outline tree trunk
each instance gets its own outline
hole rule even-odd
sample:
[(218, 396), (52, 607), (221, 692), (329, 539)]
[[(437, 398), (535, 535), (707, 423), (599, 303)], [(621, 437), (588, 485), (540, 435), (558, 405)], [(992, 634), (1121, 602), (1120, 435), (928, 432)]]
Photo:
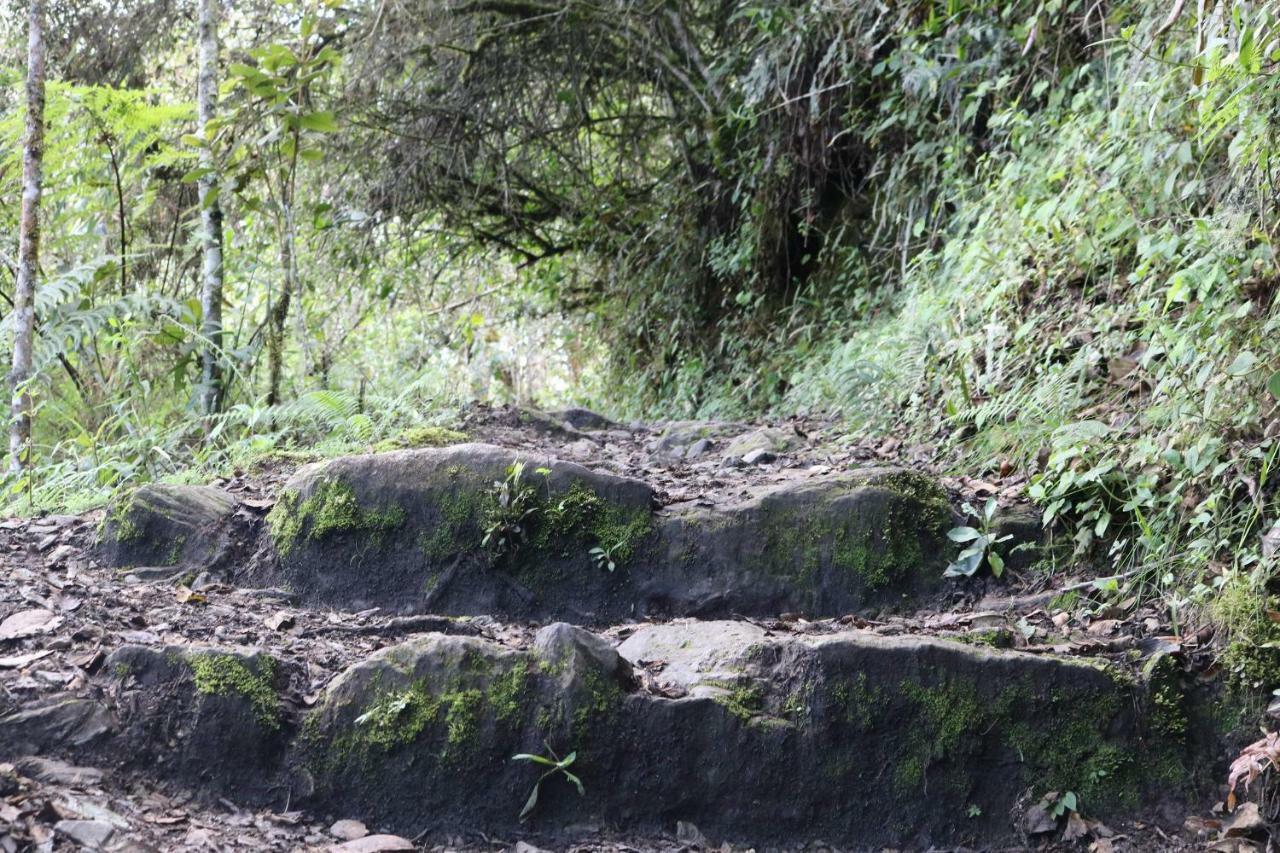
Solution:
[(32, 400), (28, 385), (31, 378), (34, 323), (34, 302), (39, 260), (39, 206), (42, 187), (42, 164), (44, 143), (45, 51), (43, 28), (43, 0), (30, 0), (29, 14), (28, 70), (26, 86), (26, 118), (23, 163), (23, 186), (19, 230), (19, 261), (14, 302), (14, 335), (12, 369), (10, 376), (11, 400), (10, 469), (15, 472), (23, 470), (29, 462)]
[(199, 393), (199, 407), (203, 414), (210, 415), (220, 410), (223, 400), (222, 346), (223, 342), (222, 310), (223, 294), (223, 216), (217, 193), (218, 179), (209, 128), (214, 119), (217, 91), (218, 42), (217, 37), (217, 0), (199, 0), (198, 39), (199, 43), (198, 112), (201, 134), (204, 140), (200, 158), (204, 172), (198, 181), (198, 193), (201, 215), (203, 246), (203, 264), (201, 302), (203, 317), (202, 381)]
[(284, 338), (291, 298), (294, 287), (294, 248), (292, 230), (286, 227), (281, 231), (280, 258), (283, 275), (283, 282), (280, 294), (270, 311), (267, 334), (268, 356), (268, 388), (267, 405), (275, 405), (281, 401), (281, 387), (283, 368), (283, 354)]

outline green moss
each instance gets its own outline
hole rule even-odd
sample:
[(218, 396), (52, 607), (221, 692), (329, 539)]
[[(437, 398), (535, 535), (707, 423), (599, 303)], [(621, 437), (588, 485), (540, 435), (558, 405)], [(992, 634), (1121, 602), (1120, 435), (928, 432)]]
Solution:
[(185, 535), (180, 535), (174, 538), (167, 555), (165, 565), (176, 565), (180, 560), (186, 540)]
[(119, 543), (135, 542), (144, 538), (144, 532), (134, 519), (134, 505), (137, 489), (133, 488), (118, 496), (104, 515), (97, 532), (100, 539), (110, 538)]
[(1007, 629), (996, 629), (971, 631), (947, 638), (967, 645), (1003, 649), (1013, 648), (1014, 642), (1012, 632)]
[(418, 681), (403, 689), (381, 693), (354, 722), (357, 745), (371, 747), (384, 751), (388, 751), (415, 741), (439, 714), (440, 702), (427, 690), (425, 682)]
[(900, 796), (938, 785), (949, 787), (956, 796), (967, 796), (976, 779), (971, 778), (972, 756), (996, 747), (1016, 755), (1024, 779), (1036, 792), (1075, 790), (1087, 807), (1099, 813), (1122, 811), (1136, 807), (1143, 787), (1151, 787), (1153, 768), (1160, 769), (1162, 777), (1183, 778), (1180, 745), (1153, 726), (1143, 741), (1141, 762), (1128, 746), (1106, 741), (1105, 734), (1126, 705), (1125, 690), (1108, 687), (1063, 695), (1039, 693), (1031, 682), (1009, 687), (994, 696), (985, 696), (974, 684), (945, 677), (929, 687), (911, 680), (900, 684), (897, 692), (907, 705), (901, 710), (882, 710), (891, 703), (875, 702), (879, 715), (891, 714), (895, 731), (905, 734), (893, 760), (895, 788)]
[[(437, 504), (440, 518), (430, 534), (424, 534), (419, 543), (428, 560), (438, 562), (458, 554), (479, 550), (482, 535), (481, 520), (489, 510), (490, 498), (475, 485), (455, 483), (449, 492), (441, 496)], [(467, 473), (465, 469), (455, 468), (448, 472), (451, 480), (455, 480)]]
[(432, 447), (442, 447), (466, 442), (469, 436), (456, 430), (435, 426), (424, 426), (406, 429), (395, 436), (381, 441), (374, 445), (374, 452), (383, 452), (404, 449)]
[(475, 742), (483, 703), (483, 695), (479, 690), (471, 689), (451, 692), (441, 697), (441, 703), (444, 709), (444, 722), (446, 729), (446, 742), (443, 757), (449, 758), (458, 756)]
[(531, 540), (536, 549), (543, 552), (559, 552), (561, 556), (570, 556), (574, 552), (599, 547), (607, 551), (618, 565), (623, 565), (633, 557), (636, 546), (652, 531), (652, 517), (647, 508), (629, 509), (617, 505), (599, 496), (584, 481), (575, 481), (564, 494), (549, 498), (542, 504), (533, 525), (535, 531)]
[(257, 656), (255, 670), (250, 669), (243, 660), (233, 655), (219, 654), (196, 654), (188, 657), (187, 662), (192, 671), (196, 688), (199, 693), (207, 695), (238, 695), (248, 700), (259, 723), (270, 729), (278, 729), (280, 725), (280, 713), (278, 697), (274, 686), (275, 676), (275, 660), (267, 656)]
[[(921, 546), (922, 534), (941, 537), (946, 531), (941, 522), (944, 505), (949, 520), (949, 504), (923, 504), (916, 493), (903, 493), (889, 486), (898, 483), (916, 484), (915, 475), (902, 474), (872, 481), (868, 484), (886, 488), (893, 493), (878, 517), (848, 516), (823, 506), (763, 506), (759, 523), (766, 539), (758, 562), (760, 569), (786, 578), (803, 589), (813, 588), (824, 565), (828, 565), (861, 590), (874, 592), (893, 588), (915, 574), (927, 561)], [(928, 500), (937, 501), (937, 495), (931, 495)]]
[(379, 509), (371, 509), (361, 506), (353, 488), (342, 480), (331, 480), (319, 484), (307, 500), (301, 500), (298, 493), (290, 490), (282, 493), (267, 518), (268, 526), (279, 553), (287, 556), (303, 538), (315, 540), (337, 533), (360, 532), (379, 534), (401, 527), (405, 520), (405, 513), (402, 507), (393, 504)]
[(497, 720), (508, 724), (517, 723), (521, 713), (523, 696), (527, 693), (530, 674), (527, 660), (521, 658), (508, 671), (493, 682), (488, 695)]
[(844, 721), (861, 733), (871, 729), (878, 714), (881, 710), (884, 697), (880, 686), (870, 687), (865, 673), (859, 673), (854, 679), (835, 682), (831, 691), (832, 698)]
[(576, 741), (585, 742), (592, 731), (607, 731), (624, 693), (617, 683), (592, 669), (582, 676), (582, 691), (575, 699), (575, 709), (573, 715), (574, 735)]
[(894, 770), (894, 784), (900, 793), (908, 793), (921, 787), (929, 767), (937, 761), (955, 759), (963, 746), (966, 752), (977, 749), (981, 739), (975, 734), (984, 731), (984, 709), (972, 685), (950, 684), (929, 688), (910, 682), (900, 684), (900, 691), (914, 707), (915, 716), (907, 734), (908, 748), (907, 754)]
[(723, 705), (730, 713), (745, 723), (755, 717), (764, 711), (764, 695), (759, 685), (747, 682), (739, 685), (726, 695), (717, 696), (716, 701)]
[(1150, 700), (1149, 717), (1151, 730), (1160, 737), (1178, 743), (1186, 742), (1189, 730), (1189, 720), (1185, 692), (1181, 683), (1181, 672), (1175, 660), (1166, 654), (1155, 658), (1148, 671), (1148, 693)]

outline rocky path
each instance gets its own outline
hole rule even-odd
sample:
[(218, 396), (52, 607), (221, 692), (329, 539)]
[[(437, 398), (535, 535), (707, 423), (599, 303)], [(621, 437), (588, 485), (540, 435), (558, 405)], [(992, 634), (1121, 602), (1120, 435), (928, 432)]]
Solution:
[[(290, 470), (248, 472), (208, 487), (148, 487), (105, 514), (9, 521), (0, 526), (0, 762), (0, 849), (511, 849), (517, 842), (553, 849), (737, 849), (994, 848), (1193, 849), (1219, 834), (1214, 822), (1183, 822), (1214, 794), (1221, 748), (1202, 732), (1197, 672), (1210, 664), (1204, 636), (1172, 636), (1159, 615), (1126, 601), (1102, 610), (1079, 596), (1085, 582), (1030, 569), (1002, 584), (942, 582), (957, 503), (994, 494), (1006, 504), (1002, 525), (1026, 544), (1015, 564), (1032, 562), (1039, 538), (1012, 501), (1020, 483), (939, 480), (893, 441), (853, 441), (825, 423), (617, 425), (589, 414), (477, 410), (467, 427), (467, 444), (356, 457)], [(510, 758), (516, 752), (575, 761), (560, 768)], [(541, 772), (536, 803), (520, 818)]]

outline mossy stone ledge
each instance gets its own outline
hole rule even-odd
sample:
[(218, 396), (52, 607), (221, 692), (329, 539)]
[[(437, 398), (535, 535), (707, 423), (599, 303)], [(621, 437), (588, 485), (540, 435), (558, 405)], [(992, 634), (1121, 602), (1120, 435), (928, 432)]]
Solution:
[[(508, 759), (517, 752), (577, 754), (574, 770), (587, 786), (584, 798), (561, 780), (545, 781), (532, 824), (535, 829), (592, 823), (643, 832), (668, 830), (677, 819), (692, 822), (713, 838), (759, 846), (807, 836), (862, 846), (1001, 845), (1020, 840), (1009, 815), (1048, 791), (1074, 791), (1087, 815), (1098, 817), (1135, 814), (1170, 800), (1195, 797), (1206, 755), (1167, 731), (1146, 684), (1103, 666), (913, 637), (882, 637), (854, 631), (822, 636), (777, 637), (748, 622), (678, 622), (642, 627), (616, 648), (597, 636), (561, 623), (544, 628), (527, 651), (476, 638), (428, 636), (381, 651), (336, 679), (309, 718), (294, 759), (314, 781), (315, 804), (405, 830), (432, 820), (511, 833), (538, 769)], [(660, 692), (640, 690), (631, 666), (643, 660)]]
[(122, 568), (170, 566), (203, 569), (214, 567), (227, 556), (232, 529), (231, 519), (238, 504), (232, 495), (216, 487), (154, 483), (142, 486), (126, 494), (108, 507), (98, 533), (98, 552), (107, 564)]
[(903, 605), (938, 588), (949, 548), (944, 534), (955, 521), (947, 496), (930, 477), (901, 469), (873, 468), (762, 486), (713, 507), (678, 505), (656, 510), (653, 491), (646, 484), (552, 459), (525, 456), (493, 446), (470, 444), (342, 458), (301, 469), (285, 486), (267, 521), (275, 558), (258, 567), (265, 583), (287, 585), (309, 602), (355, 609), (376, 606), (397, 611), (567, 620), (595, 624), (641, 615), (657, 616), (800, 613), (827, 617), (869, 606)]

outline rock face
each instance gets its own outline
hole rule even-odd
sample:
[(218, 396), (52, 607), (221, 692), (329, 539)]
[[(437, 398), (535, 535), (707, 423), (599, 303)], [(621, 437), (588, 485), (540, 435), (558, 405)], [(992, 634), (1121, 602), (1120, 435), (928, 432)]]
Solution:
[(112, 655), (102, 676), (117, 682), (112, 746), (91, 748), (123, 769), (148, 766), (169, 777), (252, 801), (275, 789), (302, 807), (411, 835), (432, 824), (497, 834), (520, 832), (519, 813), (546, 767), (511, 759), (520, 752), (575, 760), (570, 768), (586, 788), (583, 796), (558, 772), (542, 780), (530, 826), (548, 831), (588, 823), (650, 833), (688, 821), (714, 840), (764, 845), (801, 837), (862, 846), (998, 845), (1016, 841), (1008, 815), (1026, 796), (1070, 789), (1095, 817), (1130, 810), (1150, 796), (1169, 796), (1197, 757), (1161, 724), (1147, 688), (1105, 667), (914, 637), (882, 637), (864, 633), (775, 636), (750, 623), (713, 621), (643, 626), (618, 647), (595, 634), (560, 623), (543, 628), (525, 650), (480, 638), (428, 634), (376, 652), (332, 681), (313, 709), (301, 716), (282, 699), (288, 677), (251, 652), (126, 648)]
[(674, 509), (660, 517), (657, 535), (644, 572), (635, 573), (639, 599), (649, 602), (648, 610), (676, 615), (711, 615), (731, 613), (774, 614), (787, 611), (815, 615), (837, 615), (870, 605), (890, 603), (929, 592), (938, 586), (946, 551), (946, 532), (954, 522), (945, 494), (927, 477), (896, 469), (867, 469), (857, 472), (803, 481), (781, 487), (758, 489), (740, 502), (723, 507)]
[(236, 508), (236, 500), (224, 490), (208, 486), (149, 484), (139, 488), (109, 510), (101, 531), (99, 547), (105, 562), (121, 567), (148, 566), (181, 566), (200, 569), (212, 567), (225, 557), (230, 533), (229, 521)]
[[(624, 577), (616, 566), (627, 561), (652, 529), (652, 491), (643, 484), (558, 461), (524, 457), (496, 447), (472, 444), (447, 448), (350, 457), (303, 468), (287, 484), (268, 522), (277, 557), (272, 580), (288, 584), (307, 600), (345, 607), (380, 606), (402, 611), (428, 611), (447, 614), (564, 614), (566, 618), (588, 618), (594, 613), (628, 608)], [(616, 567), (611, 573), (591, 551), (597, 547), (608, 551)]]
[(274, 659), (251, 650), (224, 648), (122, 646), (107, 658), (103, 670), (113, 680), (117, 698), (114, 713), (121, 722), (108, 750), (124, 770), (139, 769), (158, 776), (195, 783), (206, 792), (232, 791), (251, 800), (262, 796), (269, 787), (268, 777), (281, 767), (292, 724), (279, 695), (291, 676)]
[[(1146, 693), (1117, 673), (1086, 664), (1001, 653), (940, 640), (878, 637), (856, 633), (780, 639), (744, 623), (705, 622), (644, 627), (615, 651), (590, 634), (558, 624), (543, 630), (530, 652), (511, 652), (475, 639), (433, 637), (381, 652), (334, 685), (317, 713), (306, 759), (314, 771), (319, 802), (351, 808), (404, 832), (447, 814), (450, 824), (516, 831), (518, 813), (541, 769), (509, 760), (515, 753), (577, 753), (573, 769), (586, 786), (583, 798), (561, 777), (544, 780), (533, 819), (540, 828), (595, 823), (650, 831), (689, 821), (713, 839), (759, 844), (806, 837), (871, 846), (925, 847), (967, 839), (977, 843), (1012, 840), (1008, 815), (1026, 791), (1073, 790), (1097, 816), (1131, 808), (1148, 794), (1183, 778), (1181, 744), (1160, 739), (1141, 715)], [(668, 697), (635, 689), (632, 671), (646, 663)]]
[[(1073, 791), (1087, 814), (1102, 818), (1193, 791), (1195, 772), (1206, 765), (1206, 751), (1187, 736), (1199, 710), (1168, 684), (1148, 686), (1109, 666), (991, 649), (935, 638), (882, 636), (860, 631), (778, 635), (749, 622), (679, 621), (641, 626), (620, 643), (563, 623), (548, 625), (523, 647), (472, 636), (425, 634), (375, 652), (331, 681), (310, 709), (290, 699), (309, 687), (302, 674), (251, 649), (123, 646), (109, 656), (95, 680), (97, 699), (80, 700), (86, 707), (0, 717), (0, 760), (24, 753), (20, 743), (121, 772), (140, 771), (185, 785), (204, 796), (294, 806), (412, 836), (429, 826), (509, 836), (529, 827), (552, 834), (574, 825), (604, 825), (630, 832), (667, 832), (684, 821), (714, 840), (759, 846), (813, 838), (860, 847), (998, 846), (1021, 843), (1009, 815), (1048, 791)], [(563, 774), (511, 756), (523, 753), (567, 760), (586, 790), (582, 796)], [(536, 784), (540, 790), (527, 825), (519, 817)]]
[(289, 481), (269, 521), (276, 557), (267, 569), (269, 583), (287, 585), (309, 601), (353, 609), (375, 606), (404, 611), (599, 622), (638, 615), (776, 614), (785, 611), (830, 615), (928, 592), (937, 585), (945, 559), (945, 533), (953, 521), (945, 495), (927, 477), (893, 469), (876, 469), (759, 489), (730, 506), (652, 510), (653, 494), (646, 485), (562, 462), (518, 457), (514, 452), (484, 445), (350, 457), (303, 469)]

